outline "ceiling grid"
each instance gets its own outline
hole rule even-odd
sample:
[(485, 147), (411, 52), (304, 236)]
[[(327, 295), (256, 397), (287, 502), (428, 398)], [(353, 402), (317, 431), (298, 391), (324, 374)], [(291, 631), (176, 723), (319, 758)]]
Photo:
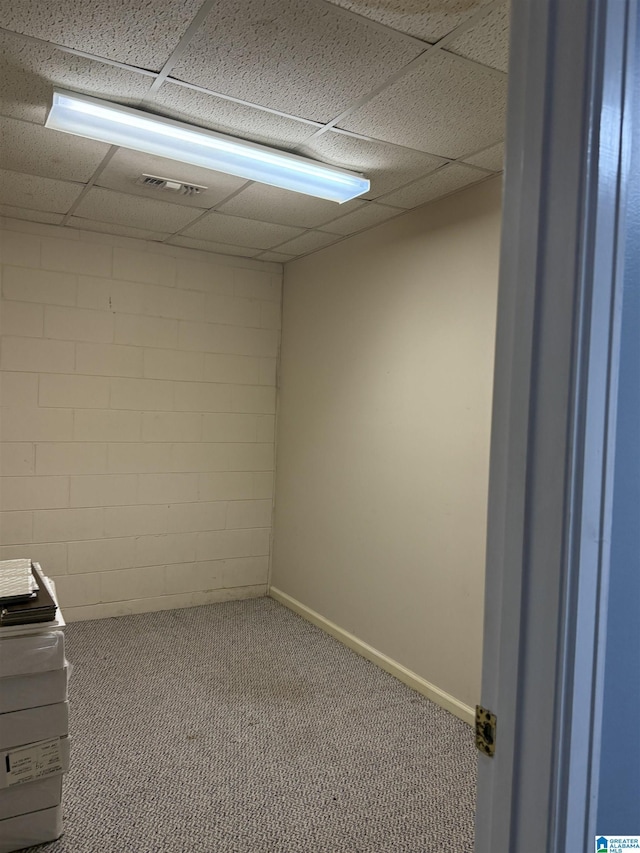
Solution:
[[(493, 176), (502, 170), (509, 18), (505, 0), (205, 0), (157, 0), (152, 6), (143, 0), (57, 0), (33, 0), (28, 4), (7, 4), (0, 14), (0, 68), (5, 84), (0, 95), (0, 213), (7, 216), (147, 239), (204, 250), (280, 262), (314, 251), (379, 224), (417, 206)], [(287, 151), (366, 175), (371, 181), (371, 192), (342, 206), (222, 174), (43, 129), (53, 87), (76, 91)], [(156, 174), (209, 188), (198, 196), (171, 195), (136, 183), (142, 173)]]

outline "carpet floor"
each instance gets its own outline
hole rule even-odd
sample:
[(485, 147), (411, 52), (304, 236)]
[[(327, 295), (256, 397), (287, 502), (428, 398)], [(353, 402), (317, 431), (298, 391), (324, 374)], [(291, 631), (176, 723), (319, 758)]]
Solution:
[(439, 853), (472, 853), (476, 758), (471, 728), (272, 600), (260, 599), (73, 624), (67, 628), (67, 654), (74, 667), (70, 684), (72, 761), (64, 792), (65, 836), (56, 842), (33, 849), (49, 853)]

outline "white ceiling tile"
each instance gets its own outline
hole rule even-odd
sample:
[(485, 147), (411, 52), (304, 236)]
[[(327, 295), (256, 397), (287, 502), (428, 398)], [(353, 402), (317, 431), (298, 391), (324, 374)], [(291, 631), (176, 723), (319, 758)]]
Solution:
[(506, 100), (506, 79), (487, 69), (474, 65), (438, 50), (432, 50), (416, 69), (385, 90), (344, 121), (342, 126), (350, 130), (452, 159), (494, 143), (504, 135)]
[(510, 7), (508, 3), (490, 12), (477, 24), (464, 32), (446, 45), (447, 50), (488, 66), (507, 72), (508, 68), (510, 13)]
[(71, 216), (67, 223), (68, 226), (82, 230), (114, 235), (134, 238), (143, 240), (160, 241), (165, 239), (169, 236), (169, 232), (159, 232), (111, 223), (103, 222)]
[[(142, 99), (152, 83), (152, 78), (72, 55), (47, 45), (27, 41), (10, 33), (0, 32), (0, 113), (10, 116), (43, 124), (51, 104), (53, 86), (117, 101), (124, 104), (136, 104)], [(27, 7), (29, 3), (22, 3), (9, 5)]]
[(322, 226), (322, 230), (341, 235), (348, 235), (380, 223), (405, 212), (396, 208), (373, 203), (369, 203), (360, 209), (346, 215)]
[(152, 0), (90, 0), (67, 0), (63, 3), (46, 0), (28, 0), (27, 2), (3, 3), (0, 12), (0, 27), (90, 53), (150, 70), (159, 70), (166, 61), (202, 4), (202, 0)]
[(63, 133), (30, 123), (9, 118), (0, 117), (0, 161), (4, 168), (62, 180), (71, 180), (81, 182), (88, 181), (109, 150), (109, 145)]
[(347, 106), (382, 82), (421, 52), (424, 45), (397, 33), (382, 30), (365, 19), (346, 15), (326, 5), (302, 0), (245, 0), (241, 3), (228, 2), (217, 4), (173, 71), (173, 77), (200, 85), (208, 89), (308, 119), (323, 121), (331, 119)]
[(252, 184), (232, 199), (219, 207), (220, 212), (262, 221), (310, 228), (333, 219), (342, 212), (347, 212), (361, 206), (362, 202), (357, 199), (341, 204), (261, 184)]
[(200, 210), (166, 202), (143, 198), (96, 187), (90, 189), (74, 211), (74, 215), (99, 222), (108, 222), (156, 231), (171, 233), (181, 229), (201, 214)]
[[(126, 149), (120, 148), (114, 155), (96, 181), (96, 185), (126, 193), (142, 196), (154, 200), (204, 209), (211, 208), (247, 183), (245, 179), (235, 177), (171, 160)], [(147, 174), (208, 187), (197, 195), (189, 196), (165, 190), (160, 190), (137, 184), (137, 179), (143, 174)]]
[(267, 249), (290, 238), (302, 233), (302, 229), (244, 218), (213, 212), (204, 217), (194, 225), (185, 230), (184, 236), (222, 243), (228, 243), (238, 246), (246, 246), (258, 249)]
[(172, 118), (263, 144), (281, 147), (294, 147), (313, 134), (320, 124), (296, 120), (195, 90), (169, 82), (165, 82), (153, 99), (154, 110)]
[(181, 235), (171, 238), (170, 244), (177, 246), (222, 254), (251, 258), (260, 253), (259, 249), (209, 241), (200, 239), (191, 238)]
[(285, 263), (290, 260), (295, 256), (279, 252), (273, 251), (261, 252), (257, 258), (257, 259), (261, 260), (274, 262), (279, 263)]
[(458, 164), (451, 164), (404, 188), (385, 196), (383, 202), (405, 208), (412, 208), (446, 195), (464, 187), (485, 179), (487, 175), (477, 170)]
[(303, 151), (324, 162), (364, 174), (371, 182), (371, 190), (363, 198), (374, 199), (434, 170), (443, 165), (447, 160), (426, 154), (422, 152), (377, 141), (369, 141), (338, 132), (328, 131), (306, 144)]
[(372, 0), (330, 0), (330, 2), (394, 29), (411, 35), (429, 42), (434, 42), (445, 36), (492, 0), (440, 0)]
[(0, 216), (34, 222), (58, 225), (63, 221), (65, 215), (41, 211), (31, 210), (2, 204), (0, 207)]
[(492, 171), (499, 172), (503, 170), (504, 166), (504, 143), (502, 142), (497, 145), (491, 147), (473, 155), (464, 158), (464, 162)]
[[(487, 13), (484, 19), (439, 50), (432, 50), (412, 71), (344, 121), (345, 129), (373, 137), (362, 140), (336, 128), (312, 139), (321, 122), (331, 119), (421, 53), (427, 41), (437, 40), (474, 14), (491, 0), (333, 0), (334, 6), (320, 0), (219, 0), (175, 69), (175, 76), (257, 105), (242, 104), (166, 81), (146, 108), (182, 121), (287, 150), (295, 149), (315, 159), (365, 174), (373, 182), (369, 195), (342, 206), (120, 148), (79, 204), (69, 224), (84, 230), (158, 241), (186, 229), (169, 240), (174, 245), (282, 263), (395, 215), (399, 212), (482, 179), (484, 174), (459, 163), (442, 168), (443, 158), (458, 159), (490, 171), (501, 170), (504, 114), (505, 83), (497, 69), (506, 67), (508, 20), (505, 7)], [(97, 0), (96, 4), (81, 0), (21, 0), (0, 9), (0, 117), (0, 166), (0, 196), (4, 215), (59, 225), (108, 151), (108, 146), (42, 128), (55, 86), (136, 107), (149, 91), (153, 77), (73, 55), (47, 44), (30, 41), (10, 29), (153, 70), (161, 68), (203, 0)], [(196, 197), (173, 196), (134, 184), (143, 172), (205, 185), (210, 190)], [(221, 209), (199, 219), (202, 210), (219, 205)]]
[(277, 251), (296, 256), (322, 248), (340, 239), (339, 235), (334, 235), (318, 231), (309, 231), (304, 234), (277, 247)]
[(13, 206), (56, 213), (66, 213), (80, 194), (84, 187), (80, 184), (69, 183), (48, 178), (4, 170), (0, 170), (0, 197), (3, 203)]

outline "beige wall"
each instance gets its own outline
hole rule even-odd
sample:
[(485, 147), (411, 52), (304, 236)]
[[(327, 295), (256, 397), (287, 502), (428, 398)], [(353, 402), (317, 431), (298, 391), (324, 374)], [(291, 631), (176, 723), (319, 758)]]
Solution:
[(498, 268), (501, 180), (496, 178), (286, 266), (278, 421), (275, 535), (271, 584), (468, 706), (479, 701), (490, 417)]
[(67, 618), (93, 618), (262, 594), (266, 591), (272, 503), (276, 358), (279, 346), (281, 266), (225, 258), (133, 240), (8, 220), (2, 231), (1, 472), (0, 557), (30, 556), (40, 561), (46, 573), (54, 577)]

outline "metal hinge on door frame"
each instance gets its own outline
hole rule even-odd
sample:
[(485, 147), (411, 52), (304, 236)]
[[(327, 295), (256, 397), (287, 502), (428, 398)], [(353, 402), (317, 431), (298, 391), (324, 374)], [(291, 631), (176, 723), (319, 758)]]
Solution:
[(496, 731), (497, 719), (496, 715), (489, 710), (479, 705), (476, 705), (475, 727), (476, 745), (479, 751), (488, 756), (493, 757), (495, 753), (496, 741)]

